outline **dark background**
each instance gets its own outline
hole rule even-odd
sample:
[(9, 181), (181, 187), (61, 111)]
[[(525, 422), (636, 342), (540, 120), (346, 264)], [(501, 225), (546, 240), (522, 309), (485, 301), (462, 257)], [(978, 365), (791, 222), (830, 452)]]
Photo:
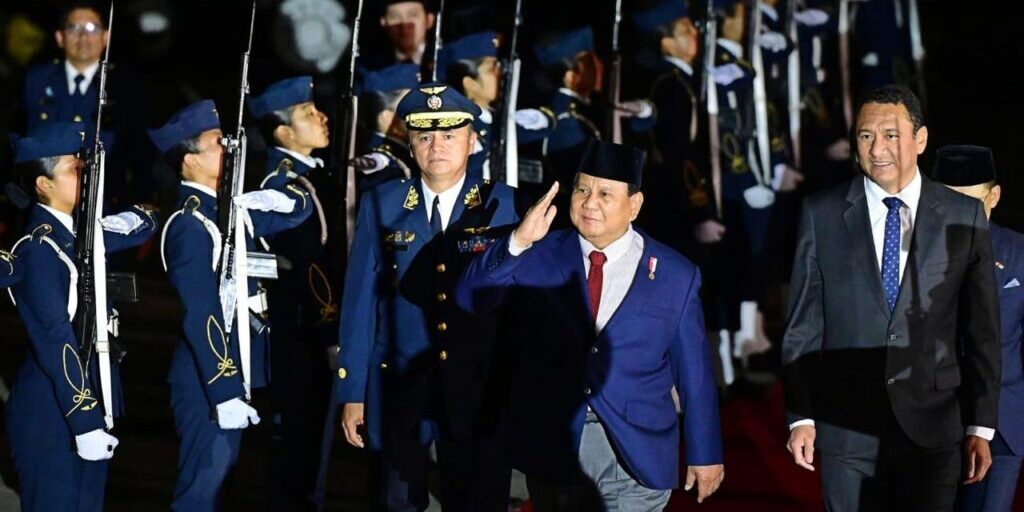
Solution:
[[(1024, 229), (1024, 179), (1019, 171), (1022, 164), (1020, 122), (1023, 113), (1019, 75), (1024, 63), (1024, 45), (1018, 1), (920, 1), (927, 64), (929, 147), (920, 164), (927, 174), (935, 149), (943, 144), (964, 143), (992, 146), (1004, 195), (994, 219), (1015, 229)], [(236, 115), (240, 54), (245, 44), (250, 2), (236, 0), (125, 0), (118, 2), (110, 60), (143, 76), (147, 109), (138, 113), (149, 127), (160, 125), (172, 112), (193, 101), (209, 97), (217, 102), (225, 128), (232, 127)], [(165, 380), (170, 356), (180, 328), (180, 309), (161, 269), (156, 251), (141, 255), (143, 303), (121, 308), (124, 339), (130, 350), (124, 367), (128, 413), (115, 432), (123, 441), (113, 462), (107, 493), (109, 510), (160, 510), (169, 502), (176, 471), (176, 442)], [(52, 34), (61, 2), (49, 0), (7, 1), (0, 6), (0, 137), (23, 124), (17, 112), (22, 76), (28, 65), (58, 57)], [(600, 51), (608, 51), (613, 0), (524, 0), (524, 23), (520, 53), (530, 54), (535, 39), (550, 29), (594, 25)], [(261, 510), (265, 505), (269, 416), (266, 422), (245, 435), (239, 468), (228, 484), (229, 509)], [(285, 63), (272, 37), (279, 1), (258, 0), (250, 79), (255, 92), (277, 79), (305, 73)], [(336, 510), (363, 510), (366, 474), (364, 456), (337, 439), (329, 477), (329, 505)], [(760, 435), (722, 419), (731, 446), (744, 451), (757, 435), (770, 436), (779, 453), (760, 454), (760, 459), (784, 461), (783, 426), (775, 395), (770, 393), (746, 407), (726, 413), (763, 423)], [(512, 1), (448, 0), (447, 12), (465, 11), (445, 19), (443, 35), (448, 40), (484, 29), (504, 29), (511, 21)], [(743, 504), (737, 510), (803, 510), (800, 501), (786, 501), (763, 490), (772, 475), (730, 470), (720, 501)], [(24, 332), (8, 300), (0, 298), (0, 373), (9, 386), (26, 350)], [(337, 102), (346, 87), (347, 54), (333, 72), (316, 75), (318, 103), (337, 123)], [(27, 20), (44, 31), (42, 48), (26, 63), (12, 56), (15, 27)], [(386, 44), (377, 21), (381, 5), (367, 1), (361, 40), (365, 52)], [(153, 8), (166, 12), (172, 25), (160, 36), (143, 36), (136, 21), (139, 13)], [(0, 198), (0, 246), (11, 247), (21, 229), (14, 209)], [(0, 473), (8, 483), (15, 481), (6, 438), (0, 425)], [(538, 85), (526, 81), (520, 105), (537, 105), (544, 92)], [(813, 473), (798, 481), (782, 479), (772, 489), (816, 484)], [(626, 53), (635, 40), (628, 22), (623, 24)], [(346, 24), (355, 16), (354, 2), (346, 2)], [(7, 162), (9, 148), (0, 143), (0, 162)], [(257, 404), (267, 411), (265, 397), (257, 396)], [(642, 90), (643, 85), (626, 83), (627, 89)], [(6, 178), (9, 169), (0, 167), (0, 178)]]

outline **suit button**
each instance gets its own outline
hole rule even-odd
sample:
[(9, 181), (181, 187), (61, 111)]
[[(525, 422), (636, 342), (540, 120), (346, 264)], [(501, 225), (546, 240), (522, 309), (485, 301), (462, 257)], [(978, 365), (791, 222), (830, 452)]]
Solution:
[(387, 363), (381, 363), (379, 368), (383, 370), (388, 368), (388, 367)]
[(447, 329), (447, 324), (444, 322), (440, 322), (437, 326), (437, 330), (440, 332), (445, 332)]
[(890, 385), (892, 385), (897, 381), (893, 378), (891, 378), (887, 380), (887, 384)]
[(73, 117), (73, 122), (82, 122), (82, 120), (81, 116), (77, 115)]
[(889, 334), (889, 338), (888, 338), (890, 342), (894, 342), (897, 340), (897, 336), (895, 333), (891, 332)]
[(439, 263), (436, 267), (436, 271), (439, 273), (444, 273), (446, 270), (446, 265), (443, 263)]
[(598, 353), (599, 351), (598, 347), (594, 346), (593, 346), (590, 351), (594, 354)]
[(339, 368), (338, 373), (338, 378), (344, 380), (347, 376), (347, 370), (344, 368)]
[(397, 270), (398, 268), (398, 264), (394, 264), (392, 265), (392, 269), (393, 269)]
[(437, 298), (438, 302), (444, 302), (447, 300), (447, 296), (446, 294), (442, 292), (437, 295)]
[(448, 356), (448, 355), (447, 351), (443, 350), (441, 352), (440, 350), (439, 357), (441, 361), (443, 361), (447, 360)]
[(591, 392), (591, 388), (587, 387), (584, 390), (585, 394), (587, 395), (591, 395), (592, 391)]
[(40, 119), (44, 121), (48, 119), (48, 114), (45, 112), (44, 112), (40, 114)]

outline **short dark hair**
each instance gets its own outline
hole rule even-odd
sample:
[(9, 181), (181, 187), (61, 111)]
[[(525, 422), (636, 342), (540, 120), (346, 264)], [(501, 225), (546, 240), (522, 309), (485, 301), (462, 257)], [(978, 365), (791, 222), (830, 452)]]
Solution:
[(485, 57), (476, 57), (478, 58), (461, 59), (447, 66), (446, 70), (447, 83), (465, 96), (466, 92), (463, 85), (463, 78), (468, 77), (473, 80), (479, 79), (479, 67), (484, 61)]
[(293, 105), (280, 110), (272, 111), (256, 120), (256, 128), (268, 146), (280, 143), (276, 139), (274, 133), (279, 126), (290, 126), (292, 114), (294, 113), (295, 105)]
[(106, 22), (102, 9), (96, 2), (87, 0), (76, 0), (59, 11), (59, 16), (57, 19), (57, 30), (63, 30), (67, 23), (70, 16), (74, 11), (82, 9), (94, 11), (100, 21), (100, 26), (106, 29)]
[(32, 201), (39, 202), (40, 200), (36, 191), (36, 181), (38, 177), (43, 176), (53, 178), (53, 171), (60, 160), (62, 156), (51, 156), (14, 164), (14, 172), (18, 185), (22, 190)]
[(382, 111), (387, 110), (395, 110), (399, 101), (407, 91), (403, 89), (391, 91), (375, 91), (362, 94), (360, 98), (359, 121), (367, 132), (372, 134), (378, 131), (377, 122), (377, 118)]
[(904, 86), (896, 84), (891, 84), (876, 88), (863, 97), (859, 103), (856, 111), (858, 116), (863, 106), (870, 103), (881, 104), (903, 105), (907, 111), (915, 134), (924, 124), (924, 120), (922, 108), (920, 101), (916, 95), (908, 88)]
[(163, 153), (163, 159), (179, 177), (183, 169), (183, 160), (187, 154), (196, 154), (200, 153), (199, 142), (199, 135), (182, 140)]

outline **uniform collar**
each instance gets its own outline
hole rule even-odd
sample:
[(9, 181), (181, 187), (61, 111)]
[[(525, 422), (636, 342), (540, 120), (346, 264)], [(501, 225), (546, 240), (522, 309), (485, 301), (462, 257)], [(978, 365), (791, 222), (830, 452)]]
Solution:
[(760, 3), (760, 12), (769, 18), (774, 22), (778, 22), (778, 13), (775, 8), (764, 3)]
[(669, 56), (663, 56), (664, 60), (669, 63), (683, 71), (686, 75), (692, 77), (693, 75), (693, 70), (692, 66), (681, 59), (675, 57)]
[(181, 186), (191, 188), (199, 191), (215, 199), (217, 195), (216, 191), (204, 185), (195, 182), (189, 181), (181, 181)]
[(720, 38), (717, 41), (718, 46), (722, 47), (726, 51), (731, 54), (736, 58), (741, 59), (744, 57), (744, 53), (742, 45), (734, 41), (728, 39)]
[(453, 207), (465, 183), (467, 175), (465, 173), (458, 182), (448, 189), (438, 194), (431, 190), (426, 184), (422, 177), (420, 179), (426, 207), (428, 210), (432, 208), (433, 201), (435, 196), (439, 196), (439, 208), (445, 211), (450, 211)]
[(276, 146), (275, 149), (295, 159), (312, 169), (321, 167), (325, 164), (322, 159), (306, 155), (303, 155), (280, 146)]
[(64, 213), (42, 203), (37, 203), (43, 210), (49, 213), (62, 225), (63, 225), (73, 237), (75, 233), (74, 228), (74, 221), (71, 215)]
[(561, 87), (558, 91), (562, 94), (581, 102), (589, 106), (590, 100), (587, 98), (585, 98), (571, 89), (565, 87)]
[(76, 85), (74, 79), (79, 74), (81, 74), (85, 77), (81, 84), (83, 92), (88, 89), (99, 67), (99, 60), (82, 71), (77, 70), (66, 58), (64, 61), (64, 66), (68, 87), (69, 94), (73, 94)]

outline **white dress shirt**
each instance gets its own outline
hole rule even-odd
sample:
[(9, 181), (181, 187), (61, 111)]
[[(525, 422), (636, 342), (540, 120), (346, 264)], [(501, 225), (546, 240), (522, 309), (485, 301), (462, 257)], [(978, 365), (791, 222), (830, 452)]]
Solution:
[(439, 210), (441, 217), (441, 222), (442, 230), (446, 230), (448, 224), (450, 220), (456, 202), (463, 187), (466, 178), (464, 174), (457, 183), (445, 191), (439, 194), (431, 190), (427, 184), (421, 180), (426, 209), (428, 224), (432, 219), (432, 212), (434, 197), (439, 197)]
[(73, 217), (70, 215), (55, 209), (42, 203), (37, 204), (50, 213), (73, 235), (75, 235)]
[(91, 65), (84, 70), (80, 71), (75, 68), (72, 64), (65, 59), (64, 63), (69, 94), (74, 95), (76, 91), (75, 77), (80, 74), (82, 74), (84, 78), (81, 83), (81, 89), (83, 93), (88, 90), (89, 86), (99, 67), (99, 61)]
[[(922, 178), (918, 169), (914, 177), (908, 185), (894, 195), (887, 192), (876, 183), (865, 176), (864, 179), (865, 197), (867, 204), (874, 245), (879, 271), (881, 271), (885, 232), (885, 220), (889, 209), (882, 200), (889, 197), (897, 197), (904, 203), (900, 208), (901, 229), (900, 240), (899, 271), (899, 278), (901, 283), (908, 258), (913, 232), (913, 228), (920, 199), (922, 186)], [(991, 428), (978, 426), (967, 426), (966, 435), (973, 435), (990, 441), (994, 438), (995, 430)], [(814, 419), (805, 419), (790, 424), (790, 429), (803, 425), (814, 425)]]
[[(631, 285), (643, 253), (644, 245), (643, 238), (634, 231), (630, 225), (626, 233), (600, 251), (604, 253), (607, 258), (602, 268), (603, 274), (601, 296), (595, 324), (595, 333), (599, 334), (621, 304)], [(599, 249), (579, 235), (585, 273), (589, 277), (590, 267), (589, 253)]]

